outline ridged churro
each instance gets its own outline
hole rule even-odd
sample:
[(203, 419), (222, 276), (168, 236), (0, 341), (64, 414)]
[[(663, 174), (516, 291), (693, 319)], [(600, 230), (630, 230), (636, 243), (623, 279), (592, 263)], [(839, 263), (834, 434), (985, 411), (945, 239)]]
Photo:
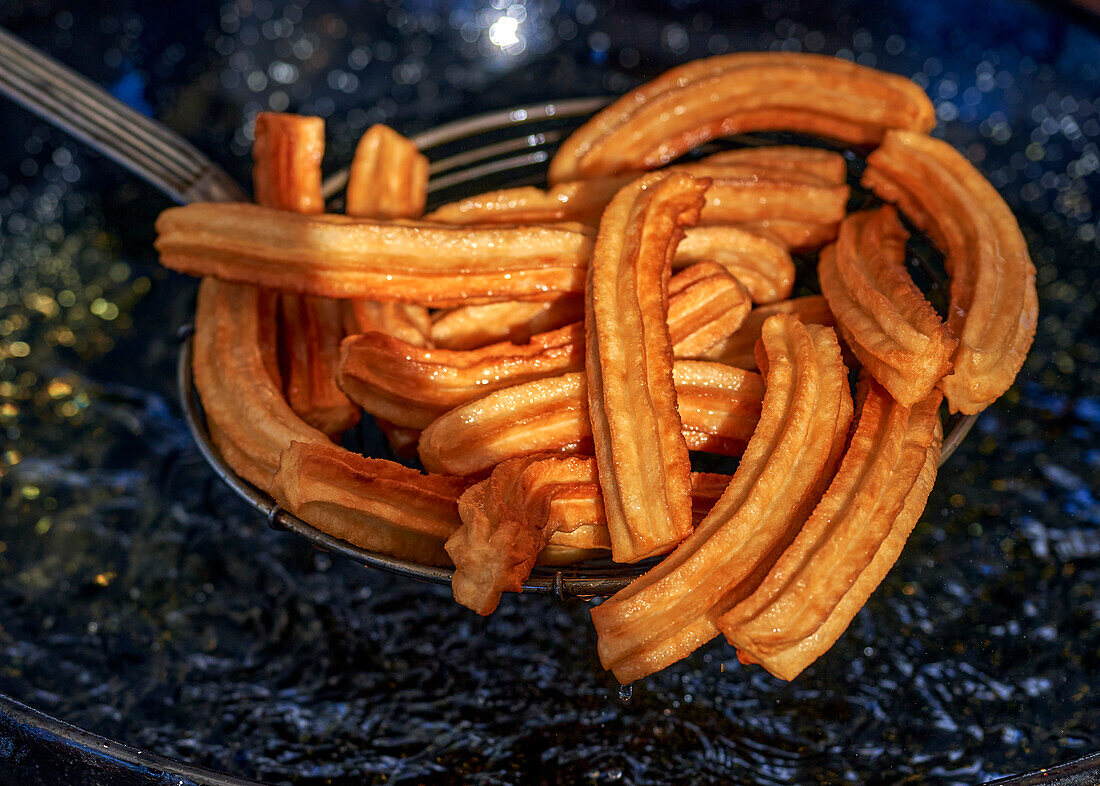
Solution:
[(926, 398), (936, 384), (951, 369), (951, 358), (958, 341), (952, 336), (905, 269), (905, 246), (908, 234), (899, 222), (894, 208), (886, 206), (876, 210), (854, 213), (843, 222), (837, 242), (822, 252), (818, 267), (820, 286), (835, 317), (840, 334), (860, 362), (902, 405), (911, 406)]
[(845, 369), (834, 333), (830, 328), (804, 325), (791, 316), (779, 314), (765, 321), (761, 340), (767, 354), (768, 365), (761, 419), (724, 495), (686, 541), (657, 566), (592, 611), (602, 663), (624, 684), (644, 676), (680, 659), (717, 634), (716, 619), (752, 591), (799, 530), (828, 479), (845, 444), (852, 408)]
[(583, 296), (567, 295), (553, 300), (540, 302), (509, 301), (460, 307), (438, 312), (432, 317), (430, 335), (433, 345), (440, 348), (459, 350), (474, 349), (498, 342), (526, 343), (533, 335), (553, 330), (584, 318)]
[[(338, 382), (350, 398), (372, 414), (404, 427), (422, 428), (448, 410), (497, 389), (584, 367), (584, 324), (579, 322), (536, 335), (523, 345), (503, 342), (470, 350), (425, 349), (379, 333), (367, 333), (347, 339), (342, 348), (342, 359)], [(748, 298), (738, 283), (723, 269), (713, 264), (685, 269), (672, 278), (668, 322), (675, 351), (698, 353), (738, 328), (748, 310)]]
[(853, 144), (877, 144), (891, 127), (927, 132), (936, 122), (933, 106), (923, 91), (910, 80), (831, 57), (789, 53), (738, 53), (694, 61), (671, 70), (613, 102), (565, 140), (551, 161), (549, 177), (551, 184), (662, 166), (689, 150), (717, 136), (757, 130), (786, 130), (822, 135)]
[(429, 170), (428, 160), (412, 142), (385, 125), (375, 124), (365, 132), (358, 143), (350, 168), (346, 192), (346, 214), (381, 219), (419, 218), (424, 211)]
[[(585, 375), (581, 372), (571, 372), (497, 390), (443, 414), (422, 432), (418, 453), (426, 470), (455, 475), (479, 475), (508, 459), (535, 453), (592, 452), (591, 429), (588, 413)], [(738, 455), (751, 436), (759, 417), (764, 382), (757, 374), (721, 364), (678, 360), (672, 368), (682, 429), (690, 449), (727, 455)]]
[(835, 325), (835, 319), (824, 297), (819, 295), (811, 295), (756, 307), (749, 314), (739, 329), (727, 338), (720, 341), (701, 355), (702, 359), (715, 361), (750, 370), (758, 370), (754, 352), (764, 323), (770, 316), (781, 313), (794, 315), (805, 324), (818, 324), (831, 327)]
[(312, 444), (292, 441), (282, 454), (272, 491), (276, 500), (284, 509), (325, 532), (361, 548), (425, 564), (444, 565), (449, 563), (442, 545), (460, 524), (456, 502), (467, 485), (462, 479), (435, 475), (427, 475), (387, 460), (367, 458), (330, 444)]
[(941, 437), (938, 409), (943, 395), (937, 390), (910, 408), (899, 403), (877, 382), (865, 380), (867, 388), (855, 430), (837, 473), (809, 520), (755, 591), (718, 620), (718, 625), (744, 662), (758, 662), (779, 678), (791, 680), (834, 643), (898, 556), (901, 544), (910, 532), (923, 509), (935, 477)]
[(704, 260), (722, 265), (745, 287), (754, 303), (762, 304), (782, 301), (789, 297), (793, 289), (796, 270), (790, 254), (782, 242), (763, 233), (757, 233), (731, 226), (690, 227), (677, 248), (673, 263), (674, 267), (694, 264)]
[(919, 133), (893, 131), (885, 136), (881, 147), (871, 154), (862, 182), (886, 200), (895, 203), (945, 252), (945, 266), (950, 278), (950, 301), (946, 326), (960, 340), (952, 358), (953, 370), (940, 383), (952, 411), (973, 414), (981, 411), (1010, 387), (1023, 364), (1036, 332), (1038, 306), (1034, 267), (1015, 217), (994, 188), (962, 155), (946, 143)]
[[(520, 592), (540, 552), (549, 546), (591, 550), (609, 543), (594, 459), (581, 457), (551, 458), (533, 456), (501, 463), (489, 478), (469, 488), (458, 501), (462, 525), (447, 542), (446, 549), (456, 566), (452, 587), (456, 601), (484, 616), (496, 609), (503, 591)], [(728, 476), (692, 473), (692, 495), (700, 507), (708, 507), (729, 481)], [(584, 532), (583, 540), (556, 536)]]
[(434, 306), (465, 305), (478, 300), (551, 299), (561, 293), (583, 291), (585, 269), (593, 247), (592, 232), (578, 225), (507, 227), (457, 227), (421, 222), (387, 222), (330, 214), (303, 216), (241, 203), (198, 203), (166, 210), (158, 217), (156, 245), (162, 264), (174, 270), (320, 296), (414, 303)]
[(668, 326), (668, 282), (672, 257), (685, 227), (697, 221), (709, 181), (680, 173), (655, 173), (632, 182), (618, 193), (603, 214), (587, 279), (585, 329), (589, 416), (615, 562), (635, 562), (667, 549), (690, 534), (690, 463), (678, 413), (672, 375), (673, 343)]

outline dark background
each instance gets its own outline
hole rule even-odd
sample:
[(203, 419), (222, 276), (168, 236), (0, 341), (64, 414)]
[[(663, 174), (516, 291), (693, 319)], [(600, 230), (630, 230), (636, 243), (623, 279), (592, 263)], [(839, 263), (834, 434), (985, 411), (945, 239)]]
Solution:
[[(252, 119), (263, 108), (323, 115), (328, 129), (327, 172), (348, 162), (358, 135), (376, 121), (410, 133), (480, 111), (548, 98), (618, 93), (686, 59), (742, 49), (782, 48), (835, 54), (913, 77), (934, 97), (943, 135), (979, 166), (1018, 214), (1037, 266), (1041, 309), (1036, 345), (1015, 387), (987, 413), (941, 475), (924, 517), (899, 563), (835, 648), (791, 685), (741, 665), (719, 641), (637, 686), (628, 704), (599, 666), (585, 604), (512, 596), (486, 621), (453, 604), (448, 592), (339, 562), (291, 536), (273, 532), (211, 475), (180, 420), (175, 391), (175, 328), (190, 318), (195, 282), (157, 268), (151, 227), (166, 198), (4, 99), (0, 127), (0, 691), (94, 732), (225, 772), (280, 783), (439, 782), (682, 783), (979, 782), (1099, 751), (1100, 575), (1100, 355), (1094, 282), (1100, 261), (1100, 39), (1088, 19), (1029, 2), (904, 2), (770, 3), (444, 2), (297, 2), (242, 0), (221, 4), (5, 2), (0, 23), (179, 132), (247, 183)], [(522, 45), (497, 46), (489, 39), (493, 23), (506, 13), (521, 19)], [(33, 753), (0, 738), (0, 772)]]

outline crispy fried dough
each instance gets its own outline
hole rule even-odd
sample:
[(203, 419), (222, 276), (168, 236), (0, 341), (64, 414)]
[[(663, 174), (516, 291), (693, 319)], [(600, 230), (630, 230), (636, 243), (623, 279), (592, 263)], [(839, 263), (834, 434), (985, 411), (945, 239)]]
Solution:
[(854, 144), (876, 144), (888, 128), (903, 128), (927, 132), (936, 122), (933, 106), (921, 89), (909, 80), (831, 57), (788, 53), (739, 53), (698, 60), (673, 69), (610, 104), (565, 140), (550, 163), (549, 180), (555, 183), (662, 166), (691, 149), (717, 136), (756, 130), (787, 130), (827, 136)]
[[(500, 343), (469, 350), (423, 349), (379, 333), (368, 333), (345, 340), (338, 383), (351, 398), (370, 413), (406, 427), (422, 428), (448, 410), (495, 390), (526, 381), (582, 368), (584, 361), (584, 325), (580, 322), (536, 335), (526, 344)], [(675, 349), (696, 352), (736, 330), (748, 310), (748, 299), (738, 283), (724, 270), (714, 265), (686, 269), (672, 278), (669, 319)]]
[(763, 324), (772, 315), (781, 313), (792, 314), (805, 324), (835, 325), (835, 320), (824, 297), (817, 294), (757, 307), (752, 310), (740, 328), (729, 337), (718, 342), (702, 355), (703, 359), (715, 361), (750, 370), (756, 370), (757, 366), (754, 351), (761, 334)]
[(322, 118), (280, 113), (262, 112), (257, 115), (255, 127), (253, 182), (256, 203), (272, 208), (302, 214), (318, 214), (324, 212), (325, 206), (321, 190), (321, 162), (324, 151), (324, 122)]
[[(497, 390), (443, 414), (423, 431), (418, 452), (426, 470), (455, 475), (478, 475), (509, 459), (537, 453), (591, 452), (591, 428), (588, 415), (585, 375), (581, 372), (571, 372)], [(673, 375), (683, 432), (691, 448), (726, 455), (738, 455), (751, 436), (759, 417), (764, 381), (756, 374), (722, 364), (679, 360), (674, 363)]]
[(350, 169), (346, 191), (346, 211), (348, 215), (382, 219), (419, 218), (424, 211), (429, 170), (428, 160), (412, 142), (385, 125), (376, 124), (365, 132), (358, 143)]
[(950, 278), (950, 304), (946, 327), (960, 340), (952, 359), (953, 371), (940, 382), (951, 410), (969, 414), (980, 412), (1010, 387), (1023, 364), (1034, 337), (1038, 309), (1034, 266), (1015, 218), (996, 190), (963, 156), (946, 143), (916, 132), (890, 132), (870, 158), (862, 182), (886, 200), (895, 203), (945, 252), (945, 265)]
[(273, 346), (276, 327), (277, 293), (207, 278), (200, 284), (193, 342), (193, 374), (210, 432), (219, 451), (237, 474), (262, 490), (269, 491), (271, 478), (278, 466), (280, 453), (292, 441), (328, 443), (326, 436), (300, 419), (289, 406), (267, 367), (268, 358), (274, 355)]
[(697, 220), (709, 181), (680, 173), (655, 173), (635, 180), (617, 194), (603, 214), (587, 277), (585, 329), (589, 414), (614, 561), (634, 562), (664, 551), (691, 533), (688, 447), (682, 434), (672, 376), (673, 343), (668, 326), (668, 283), (672, 258), (683, 229)]
[(958, 343), (916, 285), (905, 268), (905, 245), (908, 235), (899, 222), (894, 207), (886, 206), (875, 210), (853, 214), (843, 222), (837, 243), (821, 252), (818, 270), (822, 291), (836, 320), (840, 334), (864, 367), (904, 406), (911, 406), (927, 398), (933, 387), (951, 369), (951, 357)]
[[(594, 459), (578, 457), (554, 458), (532, 456), (501, 463), (488, 479), (470, 487), (458, 501), (462, 525), (447, 542), (446, 549), (456, 566), (452, 586), (455, 600), (482, 615), (492, 613), (504, 591), (520, 592), (541, 551), (548, 547), (559, 549), (554, 562), (576, 556), (586, 556), (611, 544), (606, 527)], [(699, 507), (708, 507), (729, 481), (728, 476), (692, 473), (692, 497)], [(571, 554), (563, 549), (580, 550), (580, 554)]]
[(583, 319), (584, 309), (582, 295), (565, 295), (554, 300), (539, 302), (509, 301), (482, 305), (466, 306), (438, 312), (433, 316), (430, 331), (433, 345), (440, 348), (458, 350), (474, 349), (498, 342), (526, 343), (536, 334), (549, 331)]
[(661, 563), (591, 612), (599, 638), (600, 661), (623, 683), (645, 676), (683, 657), (718, 633), (715, 620), (753, 589), (796, 534), (816, 501), (813, 494), (832, 474), (831, 462), (843, 451), (852, 410), (845, 369), (833, 330), (819, 326), (806, 326), (790, 315), (778, 314), (765, 321), (761, 339), (768, 356), (768, 368), (761, 418), (731, 482), (714, 508), (686, 541)]
[(467, 485), (461, 479), (422, 473), (387, 460), (367, 458), (330, 444), (310, 444), (293, 441), (283, 453), (273, 483), (272, 495), (284, 509), (321, 530), (361, 548), (424, 564), (443, 565), (448, 563), (442, 544), (462, 522), (458, 519), (457, 500)]
[[(791, 680), (832, 645), (879, 582), (864, 581), (853, 595), (854, 586), (894, 532), (908, 534), (924, 506), (934, 478), (939, 451), (941, 429), (938, 412), (943, 393), (937, 390), (911, 408), (899, 403), (878, 383), (865, 378), (866, 391), (856, 427), (836, 475), (808, 521), (753, 593), (717, 620), (720, 629), (746, 662), (758, 662), (779, 678)], [(875, 567), (879, 581), (890, 565)], [(836, 613), (843, 600), (844, 608)]]
[(590, 230), (578, 225), (507, 227), (457, 227), (421, 222), (383, 222), (331, 214), (301, 216), (241, 203), (200, 203), (165, 210), (157, 220), (157, 245), (162, 264), (174, 270), (320, 296), (354, 298), (437, 306), (468, 305), (473, 300), (553, 299), (557, 294), (583, 290), (584, 272), (594, 244)]
[(708, 261), (722, 265), (745, 287), (754, 303), (763, 304), (781, 301), (789, 297), (793, 289), (796, 270), (790, 254), (784, 244), (776, 238), (731, 226), (692, 227), (685, 232), (685, 236), (677, 248), (672, 266), (676, 267)]

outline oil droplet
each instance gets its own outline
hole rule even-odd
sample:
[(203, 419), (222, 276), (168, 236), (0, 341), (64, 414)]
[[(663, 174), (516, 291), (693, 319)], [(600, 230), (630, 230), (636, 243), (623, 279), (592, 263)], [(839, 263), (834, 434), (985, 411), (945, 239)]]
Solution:
[(632, 697), (632, 685), (621, 685), (618, 692), (618, 696), (621, 702), (628, 703)]

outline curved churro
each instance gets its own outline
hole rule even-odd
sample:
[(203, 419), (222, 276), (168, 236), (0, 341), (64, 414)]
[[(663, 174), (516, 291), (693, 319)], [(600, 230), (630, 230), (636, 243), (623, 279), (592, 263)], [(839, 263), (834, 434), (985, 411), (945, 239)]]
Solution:
[(898, 128), (927, 131), (935, 124), (935, 113), (930, 101), (920, 88), (909, 80), (831, 57), (788, 53), (740, 53), (698, 60), (673, 69), (613, 102), (565, 140), (550, 163), (549, 180), (555, 183), (662, 166), (687, 151), (717, 136), (757, 130), (788, 130), (820, 135), (855, 144), (877, 144), (887, 129)]
[(593, 247), (591, 232), (579, 225), (508, 227), (456, 227), (420, 222), (383, 222), (330, 214), (303, 216), (241, 203), (199, 203), (166, 210), (158, 217), (156, 246), (166, 267), (195, 275), (212, 275), (231, 280), (321, 296), (415, 303), (438, 306), (468, 304), (472, 300), (552, 299), (557, 293), (582, 291), (585, 269)]
[(908, 235), (899, 222), (894, 208), (887, 206), (874, 210), (853, 214), (842, 223), (837, 243), (823, 250), (818, 266), (819, 280), (842, 337), (863, 366), (904, 406), (911, 406), (927, 397), (935, 385), (951, 368), (951, 357), (958, 342), (950, 333), (905, 269), (905, 245)]
[(946, 327), (960, 340), (952, 358), (953, 370), (940, 383), (952, 411), (972, 414), (981, 411), (1010, 387), (1023, 364), (1034, 337), (1038, 308), (1034, 269), (1017, 222), (999, 194), (963, 156), (946, 143), (915, 132), (888, 132), (881, 147), (871, 154), (862, 183), (898, 206), (945, 251), (945, 265), (950, 278), (950, 304)]
[(746, 288), (754, 303), (762, 304), (781, 301), (789, 297), (793, 289), (796, 270), (790, 255), (783, 243), (763, 233), (756, 233), (732, 226), (691, 227), (677, 247), (673, 267), (694, 264), (705, 260), (722, 265)]
[(702, 359), (715, 361), (750, 370), (756, 370), (757, 366), (754, 351), (761, 334), (764, 322), (770, 317), (776, 314), (792, 314), (805, 324), (818, 324), (831, 327), (835, 325), (835, 319), (824, 297), (819, 295), (811, 295), (757, 307), (751, 311), (740, 328), (730, 336), (718, 342), (701, 355)]
[(425, 564), (444, 565), (448, 563), (442, 544), (461, 525), (456, 502), (467, 485), (462, 479), (424, 474), (387, 460), (367, 458), (330, 444), (311, 444), (294, 441), (283, 451), (271, 492), (284, 509), (321, 530), (361, 548)]
[(620, 190), (604, 212), (587, 276), (585, 329), (589, 414), (614, 561), (631, 563), (665, 550), (690, 534), (690, 463), (678, 413), (672, 375), (673, 342), (667, 325), (669, 264), (684, 227), (697, 220), (709, 181), (680, 173), (646, 175)]
[[(488, 479), (468, 488), (458, 503), (462, 524), (445, 545), (456, 567), (451, 587), (456, 601), (485, 616), (495, 609), (504, 591), (520, 592), (540, 552), (547, 548), (584, 549), (584, 556), (609, 544), (594, 459), (581, 457), (551, 458), (535, 456), (512, 460), (499, 465)], [(729, 476), (700, 473), (692, 473), (692, 499), (697, 507), (709, 507), (729, 482)], [(555, 562), (565, 558), (560, 553)]]
[(715, 620), (753, 589), (802, 525), (833, 467), (843, 449), (853, 409), (844, 366), (833, 330), (819, 326), (805, 326), (789, 315), (774, 315), (764, 324), (761, 340), (769, 361), (761, 419), (723, 496), (689, 538), (656, 567), (592, 611), (602, 663), (623, 683), (645, 676), (681, 658), (718, 633)]
[[(585, 375), (578, 371), (500, 389), (441, 415), (421, 433), (419, 456), (427, 471), (456, 475), (478, 475), (507, 460), (528, 454), (579, 451), (591, 452), (591, 428), (588, 414)], [(737, 456), (751, 436), (759, 417), (764, 381), (756, 374), (721, 364), (679, 360), (674, 363), (673, 374), (683, 433), (691, 449)]]
[(376, 124), (365, 132), (358, 143), (349, 172), (346, 194), (346, 211), (348, 215), (382, 219), (419, 218), (424, 211), (429, 170), (428, 160), (412, 142), (385, 125)]
[(280, 453), (292, 441), (328, 443), (326, 436), (303, 421), (290, 407), (268, 369), (269, 358), (274, 355), (274, 338), (276, 327), (277, 294), (252, 287), (205, 278), (199, 288), (193, 345), (193, 374), (210, 432), (219, 451), (234, 470), (246, 480), (264, 491), (269, 491), (271, 478), (278, 466)]
[(583, 296), (565, 295), (549, 301), (537, 302), (512, 301), (460, 307), (436, 313), (432, 319), (430, 334), (432, 343), (439, 348), (459, 350), (473, 349), (499, 342), (525, 343), (535, 334), (552, 330), (583, 319)]
[[(526, 344), (500, 343), (470, 350), (423, 349), (379, 333), (368, 333), (345, 340), (338, 383), (351, 399), (371, 413), (405, 427), (422, 428), (444, 412), (491, 391), (527, 381), (581, 368), (584, 362), (584, 323), (575, 323), (553, 331), (537, 334)], [(699, 352), (737, 328), (748, 310), (748, 299), (739, 284), (726, 271), (712, 264), (688, 268), (672, 278), (668, 319), (676, 352)]]
[(943, 394), (937, 390), (911, 408), (896, 402), (884, 388), (870, 380), (856, 428), (836, 476), (808, 521), (755, 591), (719, 619), (718, 625), (744, 662), (758, 662), (781, 679), (792, 679), (834, 643), (886, 573), (922, 511), (934, 480), (942, 433), (938, 413)]

